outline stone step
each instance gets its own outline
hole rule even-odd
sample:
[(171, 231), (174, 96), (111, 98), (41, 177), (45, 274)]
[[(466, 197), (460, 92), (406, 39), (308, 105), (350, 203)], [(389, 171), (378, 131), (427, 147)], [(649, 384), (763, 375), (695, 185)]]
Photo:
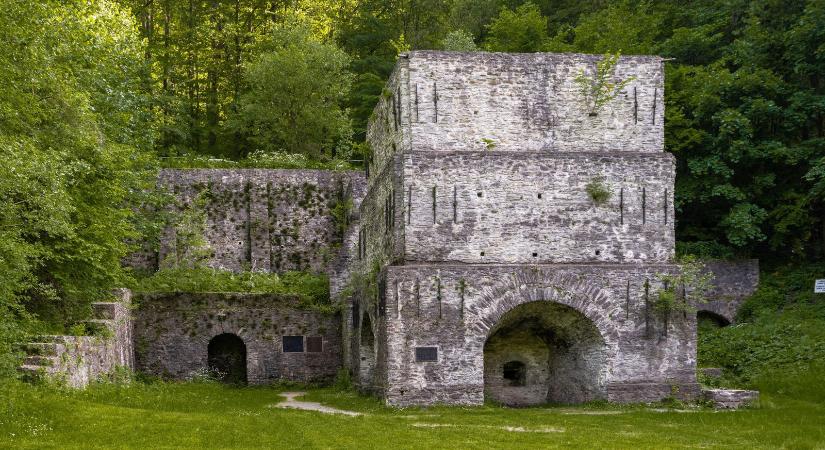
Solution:
[(82, 321), (86, 327), (88, 334), (94, 336), (109, 335), (113, 334), (116, 328), (114, 321), (110, 320), (100, 319), (91, 319), (91, 320)]
[(113, 302), (97, 302), (91, 304), (93, 311), (93, 316), (95, 319), (110, 320), (114, 319), (116, 311), (118, 304)]
[(21, 345), (22, 349), (30, 356), (56, 356), (59, 350), (62, 350), (62, 345), (52, 342), (34, 342)]
[(57, 343), (61, 344), (66, 343), (67, 339), (72, 337), (71, 336), (59, 335), (39, 335), (33, 336), (30, 340), (30, 342), (35, 343)]
[(57, 361), (57, 356), (49, 356), (33, 355), (25, 358), (23, 366), (52, 367), (56, 365)]
[(725, 389), (705, 389), (701, 392), (705, 398), (713, 403), (716, 409), (737, 409), (748, 406), (758, 400), (760, 392), (751, 390)]
[(17, 371), (21, 374), (21, 378), (25, 381), (32, 382), (42, 380), (49, 373), (46, 367), (35, 365), (23, 365), (18, 367)]

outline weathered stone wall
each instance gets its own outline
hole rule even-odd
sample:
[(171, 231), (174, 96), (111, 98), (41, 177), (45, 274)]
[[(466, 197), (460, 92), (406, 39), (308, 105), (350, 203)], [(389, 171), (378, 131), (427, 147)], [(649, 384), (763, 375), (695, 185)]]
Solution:
[[(428, 404), (432, 403), (479, 404), (484, 401), (484, 347), (491, 332), (503, 316), (517, 306), (532, 302), (554, 302), (575, 309), (595, 326), (604, 342), (604, 367), (597, 368), (601, 394), (609, 400), (619, 402), (656, 400), (670, 396), (689, 398), (699, 393), (695, 379), (695, 318), (692, 314), (674, 313), (666, 318), (652, 309), (652, 303), (657, 287), (657, 274), (671, 272), (676, 268), (668, 265), (426, 265), (389, 266), (386, 270), (386, 298), (377, 307), (378, 327), (385, 336), (385, 346), (386, 370), (378, 374), (385, 398), (392, 405)], [(415, 348), (438, 347), (438, 360), (434, 362), (415, 362)], [(581, 399), (561, 395), (554, 401), (577, 401)]]
[[(303, 381), (330, 381), (341, 366), (341, 319), (338, 314), (327, 314), (299, 308), (296, 298), (274, 294), (178, 293), (142, 294), (138, 299), (138, 308), (135, 313), (135, 347), (137, 368), (144, 372), (174, 379), (185, 379), (200, 371), (207, 369), (208, 344), (215, 336), (226, 333), (234, 334), (242, 339), (246, 347), (248, 383), (261, 384), (278, 380)], [(309, 352), (305, 342), (303, 352), (284, 352), (282, 342), (283, 336), (322, 337), (322, 352)]]
[[(367, 278), (368, 287), (355, 294), (344, 327), (349, 363), (363, 389), (378, 391), (392, 405), (444, 403), (477, 404), (483, 401), (485, 385), (491, 398), (516, 405), (550, 401), (575, 402), (601, 398), (618, 401), (647, 401), (674, 395), (688, 398), (698, 393), (695, 377), (695, 316), (683, 313), (663, 317), (651, 308), (658, 273), (671, 271), (674, 252), (673, 157), (663, 152), (663, 60), (655, 57), (622, 57), (612, 80), (630, 80), (628, 86), (594, 115), (574, 78), (582, 71), (592, 75), (601, 55), (464, 53), (416, 51), (401, 56), (369, 123), (367, 137), (374, 153), (367, 197), (360, 208), (360, 229), (367, 230), (366, 245), (351, 250), (361, 256), (353, 271)], [(507, 328), (506, 313), (528, 302), (558, 303), (572, 311), (568, 323), (545, 320), (539, 331), (514, 328), (487, 341), (494, 329)], [(505, 386), (500, 372), (506, 359), (520, 354), (526, 365), (528, 386)], [(368, 323), (376, 345), (362, 358), (363, 323)], [(587, 188), (598, 184), (611, 192), (606, 202), (597, 205)], [(416, 348), (426, 353), (437, 347), (438, 361), (416, 362)], [(598, 336), (588, 334), (585, 329), (597, 330)]]
[(368, 129), (368, 140), (373, 146), (376, 166), (380, 168), (397, 150), (437, 151), (485, 151), (492, 147), (501, 151), (557, 151), (658, 152), (663, 149), (664, 135), (664, 70), (661, 58), (648, 56), (622, 56), (616, 66), (613, 81), (630, 80), (623, 90), (594, 117), (589, 114), (591, 109), (575, 80), (581, 70), (591, 77), (602, 55), (533, 53), (525, 54), (414, 51), (401, 55), (375, 110)]
[(100, 302), (92, 304), (94, 318), (86, 322), (87, 327), (97, 334), (93, 336), (40, 336), (37, 341), (24, 345), (28, 355), (20, 369), (26, 376), (33, 377), (45, 376), (66, 383), (69, 387), (82, 388), (120, 368), (131, 370), (135, 367), (135, 361), (133, 343), (133, 326), (130, 309), (131, 292), (125, 289), (116, 290), (117, 302)]
[(707, 294), (708, 302), (697, 306), (699, 310), (710, 312), (723, 318), (729, 323), (734, 322), (738, 310), (744, 300), (755, 292), (759, 283), (759, 261), (754, 259), (728, 261), (724, 260), (713, 260), (704, 262), (707, 271), (713, 274), (713, 289)]
[[(246, 269), (269, 272), (283, 272), (291, 270), (306, 270), (316, 272), (329, 272), (335, 270), (334, 263), (338, 261), (338, 248), (344, 238), (345, 223), (339, 223), (344, 216), (334, 214), (333, 210), (349, 198), (357, 209), (364, 194), (366, 184), (362, 173), (318, 170), (256, 169), (195, 169), (177, 170), (167, 169), (160, 172), (159, 184), (173, 194), (179, 205), (172, 209), (177, 212), (192, 207), (199, 194), (205, 202), (207, 221), (205, 237), (213, 253), (208, 262), (208, 266), (235, 271)], [(169, 228), (163, 234), (158, 252), (133, 258), (144, 261), (144, 268), (155, 269), (176, 258), (176, 238), (174, 228)]]
[[(604, 262), (665, 262), (672, 259), (674, 246), (674, 215), (673, 198), (674, 166), (672, 154), (664, 153), (650, 154), (640, 153), (602, 154), (585, 153), (549, 154), (493, 152), (474, 153), (412, 152), (404, 155), (404, 203), (397, 205), (397, 214), (405, 219), (405, 260), (410, 261), (448, 261), (472, 263), (545, 263), (593, 261)], [(606, 203), (598, 206), (587, 192), (587, 185), (599, 182), (612, 193)]]

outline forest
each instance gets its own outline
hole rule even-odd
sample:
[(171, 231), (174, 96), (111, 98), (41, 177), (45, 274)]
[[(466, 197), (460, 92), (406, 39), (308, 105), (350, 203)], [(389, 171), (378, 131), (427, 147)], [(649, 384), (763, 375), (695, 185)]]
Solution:
[[(365, 141), (365, 126), (399, 54), (411, 50), (652, 54), (666, 57), (665, 149), (676, 156), (677, 253), (709, 258), (757, 257), (771, 274), (746, 317), (755, 318), (759, 307), (779, 311), (791, 302), (814, 302), (804, 283), (814, 275), (825, 262), (825, 2), (814, 0), (699, 0), (647, 1), (623, 0), (46, 0), (42, 1), (0, 0), (0, 272), (0, 378), (12, 375), (19, 358), (12, 345), (30, 334), (63, 325), (91, 302), (108, 297), (114, 287), (133, 285), (137, 275), (121, 263), (140, 243), (156, 239), (163, 220), (143, 212), (164, 201), (153, 189), (159, 168), (238, 167), (362, 169), (371, 156)], [(772, 319), (762, 331), (709, 337), (706, 358), (745, 358), (723, 343), (759, 340), (766, 345), (783, 319)], [(825, 356), (821, 342), (814, 342), (803, 358), (807, 361)], [(821, 309), (797, 312), (798, 317), (825, 317)], [(769, 354), (780, 365), (787, 354)], [(801, 334), (785, 336), (792, 345)]]

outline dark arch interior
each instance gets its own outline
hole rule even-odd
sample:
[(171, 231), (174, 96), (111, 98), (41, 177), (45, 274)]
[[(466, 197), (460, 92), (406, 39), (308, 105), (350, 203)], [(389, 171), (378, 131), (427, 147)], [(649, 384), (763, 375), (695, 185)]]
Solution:
[(232, 384), (247, 384), (247, 362), (246, 347), (242, 339), (235, 334), (225, 333), (216, 336), (209, 341), (208, 348), (208, 367), (222, 382)]
[(376, 360), (374, 340), (375, 341), (370, 319), (368, 314), (364, 314), (360, 327), (359, 346), (359, 367), (358, 374), (359, 384), (363, 387), (370, 387), (372, 383)]
[(548, 403), (578, 403), (605, 398), (606, 394), (604, 383), (607, 357), (607, 348), (598, 330), (590, 320), (573, 308), (556, 303), (540, 301), (521, 305), (507, 312), (491, 331), (484, 347), (484, 374), (485, 396), (497, 402), (511, 406), (524, 406)]
[(713, 312), (704, 310), (697, 311), (697, 324), (700, 329), (707, 328), (719, 328), (724, 327), (730, 325), (730, 321), (724, 317), (720, 315)]

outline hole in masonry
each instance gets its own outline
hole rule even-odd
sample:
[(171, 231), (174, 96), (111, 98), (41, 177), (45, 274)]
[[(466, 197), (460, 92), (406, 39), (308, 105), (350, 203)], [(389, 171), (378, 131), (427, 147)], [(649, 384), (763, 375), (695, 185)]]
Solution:
[(601, 251), (600, 250), (596, 250), (595, 253), (597, 256), (600, 255)]
[(480, 254), (480, 256), (483, 256), (481, 257), (485, 256), (485, 252), (483, 251), (481, 251)]
[(532, 255), (533, 257), (537, 257), (538, 255), (538, 253), (537, 252), (533, 252)]
[(482, 192), (477, 192), (477, 197), (482, 197)]
[(538, 199), (541, 199), (542, 198), (542, 194), (540, 193), (537, 194)]

